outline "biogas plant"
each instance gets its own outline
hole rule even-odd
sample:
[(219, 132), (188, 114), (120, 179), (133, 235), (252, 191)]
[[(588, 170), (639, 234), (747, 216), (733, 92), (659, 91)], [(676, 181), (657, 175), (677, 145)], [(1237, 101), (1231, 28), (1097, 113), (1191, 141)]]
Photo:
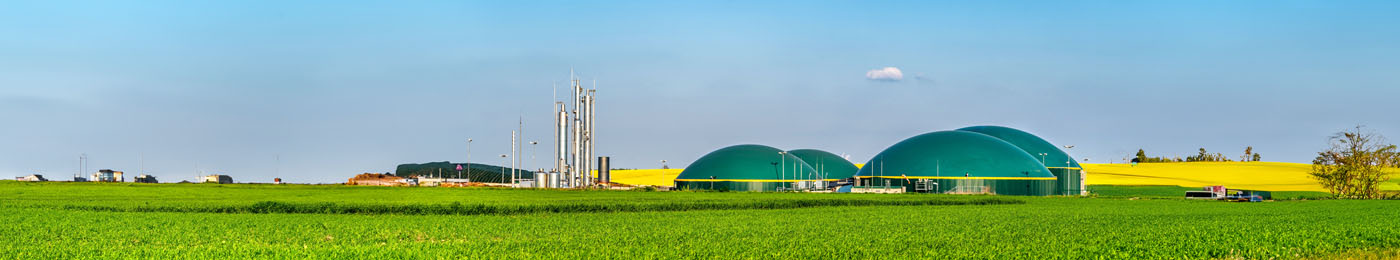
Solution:
[(931, 132), (908, 138), (886, 148), (860, 167), (835, 154), (814, 149), (784, 150), (763, 145), (749, 144), (730, 146), (713, 151), (694, 161), (675, 180), (676, 189), (738, 191), (799, 191), (822, 192), (988, 194), (1041, 196), (1056, 195), (1085, 195), (1084, 172), (1079, 164), (1063, 150), (1041, 138), (1021, 130), (998, 126), (973, 126), (950, 131)]

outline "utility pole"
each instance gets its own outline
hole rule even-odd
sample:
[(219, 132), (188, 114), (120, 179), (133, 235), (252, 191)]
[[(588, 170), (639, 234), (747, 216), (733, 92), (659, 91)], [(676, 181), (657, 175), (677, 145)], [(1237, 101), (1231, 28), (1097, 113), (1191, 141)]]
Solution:
[(523, 126), (524, 128), (523, 120), (523, 116), (518, 116), (518, 138), (516, 143), (518, 144), (518, 149), (515, 155), (514, 161), (518, 162), (518, 167), (516, 167), (516, 174), (513, 178), (515, 179), (514, 183), (518, 184), (521, 175), (523, 175), (524, 170), (522, 170), (527, 168), (525, 164), (526, 162), (523, 156), (524, 148), (524, 137)]
[(471, 166), (470, 164), (471, 146), (473, 139), (469, 138), (467, 140), (467, 147), (466, 168), (466, 175), (467, 177), (469, 183), (470, 181), (470, 177), (469, 179)]

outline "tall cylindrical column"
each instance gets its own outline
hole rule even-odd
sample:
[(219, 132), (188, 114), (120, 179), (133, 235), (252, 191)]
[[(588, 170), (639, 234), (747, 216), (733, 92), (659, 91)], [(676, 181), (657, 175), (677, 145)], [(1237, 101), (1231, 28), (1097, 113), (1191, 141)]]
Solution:
[(610, 164), (610, 157), (603, 157), (599, 156), (597, 160), (598, 172), (598, 181), (601, 183), (611, 183)]
[[(556, 154), (555, 158), (556, 162), (556, 171), (559, 175), (566, 176), (567, 160), (568, 151), (567, 150), (567, 135), (566, 133), (567, 123), (569, 119), (563, 102), (556, 102), (556, 128), (555, 135), (557, 146)], [(554, 182), (558, 183), (558, 178), (554, 178)]]
[[(588, 134), (588, 148), (587, 150), (588, 158), (591, 162), (596, 155), (595, 153), (596, 135), (594, 132), (594, 126), (596, 118), (595, 108), (596, 98), (596, 89), (589, 90), (588, 106), (587, 106), (589, 117), (586, 126), (586, 130)], [(602, 173), (601, 170), (600, 165), (596, 165), (590, 164), (590, 169), (595, 169), (599, 170), (600, 178)]]
[(586, 186), (592, 184), (592, 158), (590, 153), (591, 139), (591, 134), (588, 130), (588, 126), (592, 119), (592, 114), (589, 108), (590, 97), (586, 94), (582, 96), (580, 102), (582, 106), (580, 108), (581, 119), (579, 129), (581, 134), (580, 151), (579, 149), (581, 159), (579, 162), (581, 173), (581, 178), (582, 184)]
[(582, 112), (580, 109), (582, 101), (581, 96), (583, 93), (581, 84), (576, 77), (573, 81), (573, 101), (574, 106), (572, 107), (573, 117), (570, 128), (571, 132), (571, 161), (569, 165), (571, 175), (569, 178), (570, 187), (576, 187), (580, 186), (581, 178), (580, 167), (582, 162), (587, 159), (582, 158), (581, 146), (582, 132), (580, 127), (582, 118)]

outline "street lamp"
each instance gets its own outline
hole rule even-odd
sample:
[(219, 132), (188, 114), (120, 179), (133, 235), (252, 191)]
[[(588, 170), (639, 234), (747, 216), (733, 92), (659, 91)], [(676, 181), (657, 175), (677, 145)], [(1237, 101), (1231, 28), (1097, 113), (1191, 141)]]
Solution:
[(1047, 154), (1048, 153), (1040, 153), (1038, 154), (1042, 156), (1041, 160), (1043, 165), (1045, 164), (1045, 158)]
[[(1064, 195), (1069, 195), (1071, 194), (1070, 190), (1069, 175), (1073, 169), (1070, 169), (1071, 165), (1073, 162), (1072, 158), (1068, 154), (1068, 150), (1074, 147), (1074, 145), (1065, 145), (1064, 148), (1066, 148), (1066, 153), (1065, 178), (1063, 178), (1064, 186)], [(1078, 171), (1082, 171), (1082, 167), (1081, 169)]]
[[(473, 139), (469, 138), (468, 137), (467, 143), (467, 147), (466, 172), (467, 176), (469, 176), (470, 174), (471, 164), (470, 166), (471, 145)], [(470, 179), (469, 177), (467, 177), (468, 181), (469, 183)]]
[(503, 166), (499, 167), (501, 168), (501, 176), (503, 176), (499, 179), (505, 179), (506, 177), (505, 169), (504, 165), (508, 163), (509, 157), (507, 154), (501, 154), (500, 156), (503, 160)]
[[(535, 157), (536, 151), (536, 145), (539, 143), (536, 141), (532, 141), (528, 144), (531, 144), (531, 156), (530, 160), (533, 164), (536, 160), (536, 155)], [(527, 167), (521, 167), (527, 169), (529, 168)]]
[(1066, 167), (1070, 167), (1070, 163), (1074, 162), (1073, 161), (1071, 157), (1069, 155), (1069, 149), (1071, 149), (1075, 147), (1074, 145), (1065, 145), (1064, 148), (1066, 148)]
[(662, 180), (661, 183), (664, 183), (666, 172), (667, 167), (666, 164), (667, 160), (663, 160), (665, 159), (661, 160), (660, 159), (661, 167), (662, 165), (661, 170), (659, 176)]

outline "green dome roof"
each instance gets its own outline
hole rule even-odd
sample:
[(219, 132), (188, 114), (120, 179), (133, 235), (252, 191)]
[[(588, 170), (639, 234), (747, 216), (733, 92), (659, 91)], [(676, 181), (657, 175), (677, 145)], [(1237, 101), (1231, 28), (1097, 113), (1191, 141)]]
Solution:
[(1018, 147), (1038, 160), (1042, 159), (1039, 153), (1046, 153), (1043, 164), (1050, 168), (1080, 168), (1080, 164), (1058, 147), (1043, 139), (1032, 134), (1019, 130), (1011, 128), (998, 126), (975, 126), (959, 129), (957, 131), (965, 131), (985, 134), (1000, 139)]
[(988, 135), (964, 131), (939, 131), (911, 137), (893, 145), (875, 156), (859, 170), (857, 176), (883, 176), (896, 178), (892, 176), (925, 177), (949, 177), (958, 178), (965, 177), (1000, 179), (1005, 178), (1054, 178), (1049, 170), (1028, 153), (1009, 143)]
[(821, 179), (825, 179), (829, 180), (836, 179), (844, 179), (853, 177), (859, 169), (851, 162), (835, 154), (824, 151), (813, 149), (797, 149), (788, 152), (801, 159), (810, 166), (822, 173)]
[(685, 168), (677, 178), (677, 181), (694, 180), (728, 180), (743, 181), (816, 179), (816, 171), (796, 156), (776, 148), (760, 145), (747, 144), (727, 147), (712, 152), (701, 157)]

